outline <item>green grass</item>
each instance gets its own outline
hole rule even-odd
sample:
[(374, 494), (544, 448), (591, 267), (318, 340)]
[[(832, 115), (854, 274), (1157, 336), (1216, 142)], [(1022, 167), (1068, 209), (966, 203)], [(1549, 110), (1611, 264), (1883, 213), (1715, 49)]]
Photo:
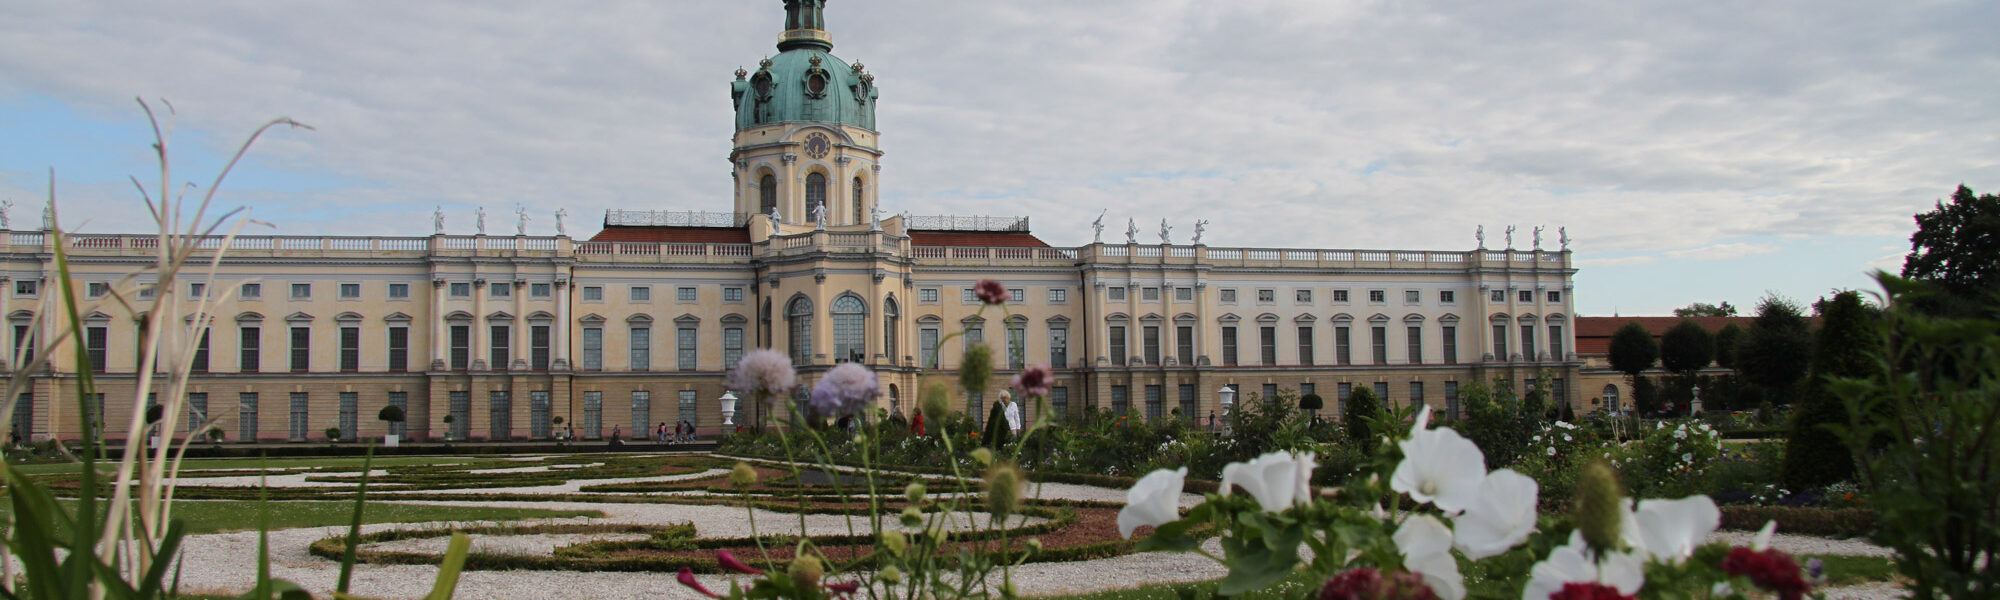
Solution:
[[(264, 458), (186, 459), (181, 466), (182, 472), (210, 469), (255, 469), (261, 467), (268, 469), (316, 468), (359, 468), (363, 463), (363, 457), (327, 457), (323, 458)], [(407, 457), (376, 457), (374, 467), (419, 466), (430, 466), (446, 464), (462, 464), (469, 469), (532, 466), (536, 464), (490, 458), (447, 456), (411, 456)], [(72, 473), (80, 471), (80, 463), (59, 462), (19, 465), (15, 467), (28, 475)], [(114, 471), (117, 465), (114, 461), (98, 463), (99, 471), (107, 473)]]
[[(404, 504), (369, 501), (364, 512), (364, 524), (446, 521), (476, 521), (585, 516), (602, 517), (602, 512), (586, 510), (559, 510)], [(184, 521), (187, 533), (196, 534), (256, 530), (257, 501), (200, 501), (184, 500), (175, 502), (172, 515)], [(349, 523), (354, 504), (346, 501), (274, 501), (269, 504), (272, 529), (344, 526)], [(66, 510), (75, 510), (74, 500), (58, 500)], [(0, 503), (0, 514), (12, 513), (11, 503)]]
[(1818, 558), (1824, 561), (1824, 570), (1828, 586), (1841, 586), (1880, 581), (1890, 581), (1897, 573), (1897, 569), (1892, 558), (1833, 555), (1802, 555), (1794, 558), (1803, 567), (1811, 558)]

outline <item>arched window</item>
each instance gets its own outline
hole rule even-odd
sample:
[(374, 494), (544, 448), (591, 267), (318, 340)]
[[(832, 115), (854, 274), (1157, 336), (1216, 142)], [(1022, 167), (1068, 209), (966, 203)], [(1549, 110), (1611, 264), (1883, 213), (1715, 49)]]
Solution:
[(760, 208), (759, 213), (768, 215), (772, 213), (777, 204), (777, 189), (775, 177), (766, 173), (760, 180), (759, 187)]
[(788, 338), (790, 354), (795, 365), (808, 365), (812, 356), (812, 330), (813, 306), (809, 299), (801, 296), (789, 303), (787, 313), (789, 328)]
[(1619, 396), (1619, 388), (1613, 384), (1607, 384), (1602, 391), (1604, 407), (1612, 414), (1622, 414), (1622, 409)]
[(861, 177), (857, 177), (853, 179), (852, 192), (852, 205), (853, 223), (857, 224), (866, 223), (868, 218), (864, 209), (864, 183)]
[(817, 222), (817, 213), (814, 208), (826, 203), (826, 176), (821, 173), (815, 172), (807, 176), (806, 185), (806, 222)]
[(897, 303), (892, 296), (885, 299), (883, 309), (884, 323), (883, 342), (885, 353), (890, 364), (895, 364), (898, 360), (899, 310)]
[(830, 310), (833, 321), (833, 329), (836, 361), (864, 362), (865, 358), (865, 323), (866, 311), (864, 303), (857, 297), (852, 295), (843, 295), (832, 302)]

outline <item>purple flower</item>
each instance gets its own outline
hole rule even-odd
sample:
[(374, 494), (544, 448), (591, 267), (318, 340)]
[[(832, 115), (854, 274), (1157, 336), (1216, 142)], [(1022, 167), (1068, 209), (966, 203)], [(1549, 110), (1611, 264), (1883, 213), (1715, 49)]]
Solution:
[(710, 591), (700, 584), (692, 572), (691, 568), (683, 566), (680, 570), (677, 576), (677, 580), (680, 584), (706, 596), (719, 599), (723, 597)]
[(727, 569), (743, 573), (755, 575), (763, 575), (764, 571), (749, 566), (740, 561), (734, 554), (726, 550), (718, 552), (717, 556), (719, 565)]
[(975, 295), (986, 304), (993, 305), (1003, 304), (1008, 300), (1010, 295), (1004, 285), (995, 280), (983, 279), (975, 283), (974, 288)]
[(728, 377), (727, 385), (730, 389), (750, 395), (766, 394), (770, 397), (777, 397), (789, 392), (796, 386), (796, 373), (788, 356), (771, 349), (758, 349), (746, 353)]
[(821, 415), (835, 415), (859, 413), (872, 404), (878, 395), (879, 380), (873, 372), (858, 363), (842, 363), (829, 371), (814, 387), (810, 396), (811, 407)]
[(1053, 375), (1049, 366), (1045, 365), (1029, 365), (1020, 371), (1012, 380), (1012, 386), (1020, 390), (1025, 397), (1047, 397), (1053, 382)]

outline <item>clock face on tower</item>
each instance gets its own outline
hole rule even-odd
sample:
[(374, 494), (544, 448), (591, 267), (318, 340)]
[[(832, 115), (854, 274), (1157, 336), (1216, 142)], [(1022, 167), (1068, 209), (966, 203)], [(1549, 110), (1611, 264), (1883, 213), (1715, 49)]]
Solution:
[(806, 138), (804, 146), (807, 155), (814, 159), (820, 159), (825, 157), (829, 152), (831, 145), (829, 138), (824, 133), (814, 132)]

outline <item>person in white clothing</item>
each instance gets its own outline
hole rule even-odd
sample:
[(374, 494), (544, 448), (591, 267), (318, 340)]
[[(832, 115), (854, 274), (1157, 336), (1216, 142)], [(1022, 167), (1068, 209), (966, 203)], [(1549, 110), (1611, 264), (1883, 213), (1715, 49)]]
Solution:
[(1011, 394), (1003, 393), (1007, 395), (1003, 411), (1004, 417), (1008, 424), (1011, 433), (1018, 436), (1023, 428), (1023, 415), (1019, 403), (1014, 400)]

